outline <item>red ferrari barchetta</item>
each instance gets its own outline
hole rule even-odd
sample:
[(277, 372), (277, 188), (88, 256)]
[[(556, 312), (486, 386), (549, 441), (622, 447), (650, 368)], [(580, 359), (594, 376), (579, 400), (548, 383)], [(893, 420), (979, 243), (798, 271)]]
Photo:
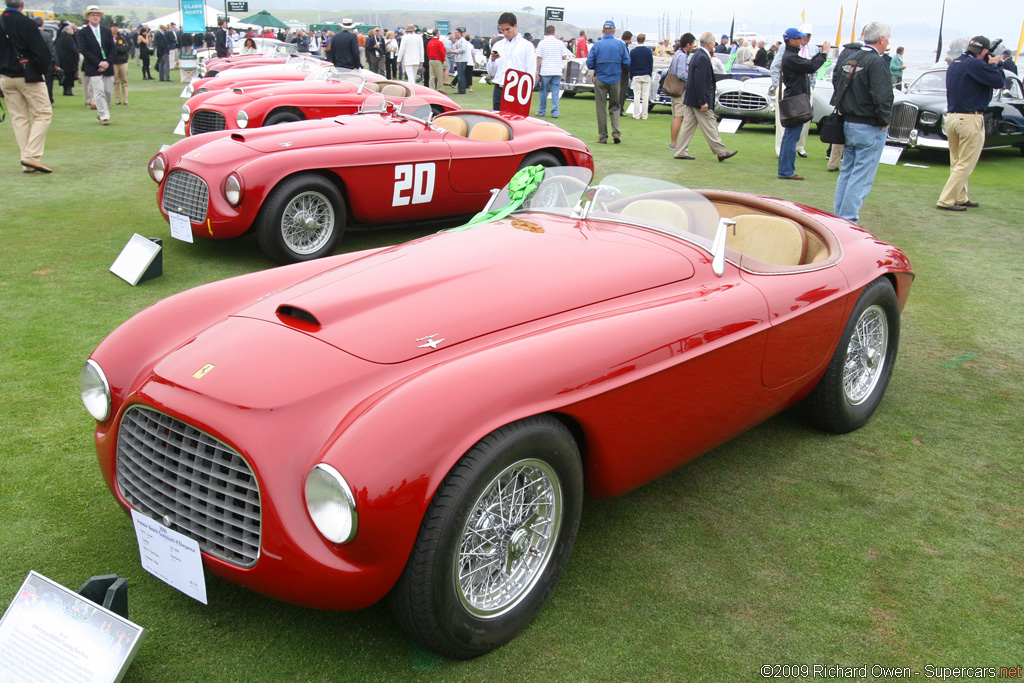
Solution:
[(589, 169), (524, 168), (484, 211), (466, 225), (408, 243), (278, 268), (213, 283), (170, 297), (128, 320), (95, 349), (82, 371), (82, 400), (97, 422), (95, 436), (101, 473), (119, 503), (198, 541), (206, 570), (270, 597), (315, 608), (357, 610), (388, 596), (397, 620), (416, 638), (447, 657), (475, 657), (513, 638), (532, 621), (556, 585), (575, 543), (583, 496), (612, 497), (647, 483), (800, 401), (815, 424), (838, 433), (863, 426), (881, 402), (896, 361), (901, 313), (914, 278), (907, 255), (850, 222), (804, 206), (727, 191), (693, 191), (662, 181), (619, 175), (591, 185)]
[(166, 219), (189, 224), (194, 237), (228, 240), (254, 230), (264, 251), (280, 264), (312, 259), (332, 254), (347, 225), (378, 226), (472, 215), (486, 205), (492, 189), (504, 186), (518, 169), (532, 165), (593, 167), (593, 159), (586, 145), (569, 133), (541, 119), (484, 111), (457, 111), (431, 117), (431, 105), (412, 96), (396, 103), (379, 94), (367, 98), (360, 114), (289, 123), (268, 128), (214, 132), (181, 140), (157, 153), (148, 164), (151, 177), (159, 184), (156, 201)]

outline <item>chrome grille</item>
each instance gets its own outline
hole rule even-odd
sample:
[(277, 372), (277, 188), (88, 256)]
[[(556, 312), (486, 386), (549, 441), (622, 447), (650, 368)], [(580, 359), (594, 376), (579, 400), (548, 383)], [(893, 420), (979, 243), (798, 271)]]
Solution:
[(191, 222), (201, 223), (206, 220), (208, 200), (208, 187), (204, 180), (194, 174), (180, 170), (173, 170), (169, 174), (165, 184), (162, 202), (162, 207), (164, 211), (187, 215)]
[(570, 60), (566, 65), (565, 70), (565, 81), (569, 83), (577, 83), (580, 79), (580, 72), (581, 68), (579, 63)]
[(190, 133), (193, 135), (214, 131), (226, 130), (226, 123), (224, 115), (219, 112), (199, 109), (191, 115)]
[(256, 479), (250, 467), (236, 451), (218, 440), (183, 422), (143, 406), (134, 406), (127, 410), (120, 423), (116, 464), (118, 485), (123, 496), (133, 507), (149, 517), (197, 541), (202, 551), (242, 567), (254, 566), (258, 556), (261, 530), (260, 497)]
[(904, 143), (909, 142), (911, 132), (916, 128), (919, 108), (916, 105), (904, 102), (893, 104), (890, 125), (888, 131), (888, 138), (892, 140), (896, 140)]
[(764, 109), (768, 106), (768, 100), (764, 97), (755, 93), (740, 91), (728, 91), (720, 94), (718, 99), (721, 107), (736, 111), (756, 111)]

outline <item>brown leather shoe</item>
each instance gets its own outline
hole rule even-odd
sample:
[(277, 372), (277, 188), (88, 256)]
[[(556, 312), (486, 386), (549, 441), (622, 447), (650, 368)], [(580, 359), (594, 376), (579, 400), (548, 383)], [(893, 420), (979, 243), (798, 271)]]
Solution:
[(959, 212), (963, 212), (967, 211), (967, 207), (963, 205), (957, 204), (953, 204), (949, 206), (936, 205), (936, 209), (941, 210)]
[(695, 160), (695, 157), (688, 155), (677, 155), (673, 158), (677, 159), (684, 160)]
[(804, 180), (804, 177), (799, 175), (793, 174), (795, 175), (789, 176), (779, 176), (779, 179), (796, 180)]
[[(21, 161), (21, 164), (25, 167), (26, 171), (31, 172), (38, 171), (44, 173), (51, 173), (53, 170), (38, 162)], [(29, 168), (32, 171), (28, 171)]]
[(724, 154), (718, 155), (719, 162), (722, 162), (738, 154), (738, 150), (734, 151), (728, 151)]
[(971, 208), (975, 208), (979, 207), (979, 203), (969, 200), (962, 203), (956, 203), (957, 206), (967, 207)]

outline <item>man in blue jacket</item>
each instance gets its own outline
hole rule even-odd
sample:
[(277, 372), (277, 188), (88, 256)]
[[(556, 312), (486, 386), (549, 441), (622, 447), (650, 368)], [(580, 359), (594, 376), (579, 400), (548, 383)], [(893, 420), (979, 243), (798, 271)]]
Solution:
[(947, 94), (947, 113), (945, 127), (950, 151), (950, 175), (940, 195), (936, 209), (952, 211), (964, 211), (969, 207), (977, 207), (978, 203), (970, 200), (968, 194), (968, 180), (980, 157), (985, 139), (985, 111), (991, 100), (994, 88), (1002, 88), (1006, 82), (1004, 72), (998, 65), (998, 58), (990, 55), (990, 42), (985, 36), (975, 36), (969, 43), (964, 53), (949, 65), (946, 76)]
[(651, 84), (653, 69), (653, 51), (644, 45), (646, 36), (641, 32), (637, 37), (637, 45), (630, 53), (630, 71), (631, 85), (634, 97), (633, 119), (648, 119), (648, 114)]
[(625, 43), (615, 38), (615, 23), (610, 20), (603, 23), (602, 38), (593, 44), (587, 58), (587, 66), (594, 74), (594, 85), (597, 120), (599, 136), (598, 143), (606, 144), (608, 135), (607, 130), (607, 118), (610, 113), (613, 139), (615, 144), (622, 142), (619, 129), (620, 103), (620, 81), (622, 74), (622, 69), (630, 67), (630, 58)]

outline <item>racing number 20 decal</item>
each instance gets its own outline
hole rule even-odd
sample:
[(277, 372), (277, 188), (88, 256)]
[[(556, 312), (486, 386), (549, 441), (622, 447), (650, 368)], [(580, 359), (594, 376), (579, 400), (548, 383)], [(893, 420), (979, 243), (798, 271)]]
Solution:
[(534, 81), (532, 74), (512, 69), (508, 69), (505, 73), (505, 80), (502, 87), (501, 104), (501, 110), (529, 117)]
[(392, 207), (403, 206), (430, 202), (433, 196), (435, 181), (435, 162), (414, 164), (403, 164), (395, 166), (395, 182)]

